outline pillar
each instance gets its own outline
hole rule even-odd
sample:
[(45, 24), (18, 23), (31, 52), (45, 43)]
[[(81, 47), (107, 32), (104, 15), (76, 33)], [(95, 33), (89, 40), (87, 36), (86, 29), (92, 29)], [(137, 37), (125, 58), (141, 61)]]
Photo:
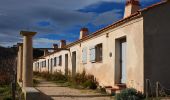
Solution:
[(32, 80), (33, 76), (33, 53), (32, 42), (32, 38), (36, 33), (37, 32), (22, 31), (20, 33), (23, 37), (23, 87), (32, 87), (33, 85), (33, 78)]
[(23, 57), (23, 43), (19, 43), (17, 44), (18, 48), (18, 52), (17, 63), (17, 79), (18, 83), (21, 82), (22, 82), (22, 71)]

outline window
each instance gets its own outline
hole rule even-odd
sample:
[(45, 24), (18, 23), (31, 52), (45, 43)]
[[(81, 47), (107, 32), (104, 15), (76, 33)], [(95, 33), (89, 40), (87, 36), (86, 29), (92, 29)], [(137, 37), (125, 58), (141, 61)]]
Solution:
[(62, 66), (62, 56), (59, 56), (59, 66)]
[(101, 44), (97, 44), (97, 45), (90, 48), (90, 62), (101, 62), (102, 60), (102, 42)]
[(82, 63), (85, 64), (87, 63), (87, 48), (83, 48), (82, 53)]
[(41, 63), (41, 67), (46, 67), (46, 61), (42, 61)]
[(102, 44), (99, 44), (95, 46), (96, 54), (96, 60), (95, 58), (96, 62), (98, 62), (102, 61)]

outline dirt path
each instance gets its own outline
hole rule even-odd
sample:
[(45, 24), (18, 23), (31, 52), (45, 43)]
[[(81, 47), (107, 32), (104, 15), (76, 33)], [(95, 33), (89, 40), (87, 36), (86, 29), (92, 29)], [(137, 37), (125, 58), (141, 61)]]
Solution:
[(39, 80), (40, 82), (36, 87), (38, 90), (42, 92), (43, 96), (43, 98), (42, 96), (43, 100), (109, 100), (113, 100), (113, 98), (111, 99), (111, 97), (109, 96), (103, 95), (100, 93), (94, 92), (96, 91), (88, 90), (83, 90), (75, 89), (67, 87), (62, 87), (54, 83), (45, 81), (46, 80)]

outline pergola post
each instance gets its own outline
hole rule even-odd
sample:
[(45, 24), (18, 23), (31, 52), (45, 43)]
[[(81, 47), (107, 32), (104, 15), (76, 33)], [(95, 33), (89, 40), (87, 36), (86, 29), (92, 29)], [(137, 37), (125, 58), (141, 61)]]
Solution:
[(33, 85), (33, 53), (32, 42), (32, 38), (36, 33), (37, 32), (22, 31), (20, 33), (23, 37), (23, 87), (32, 87)]
[(17, 63), (17, 79), (18, 83), (22, 82), (22, 75), (23, 69), (22, 71), (23, 59), (23, 43), (19, 43), (17, 44), (18, 48), (18, 55), (17, 60), (18, 58)]

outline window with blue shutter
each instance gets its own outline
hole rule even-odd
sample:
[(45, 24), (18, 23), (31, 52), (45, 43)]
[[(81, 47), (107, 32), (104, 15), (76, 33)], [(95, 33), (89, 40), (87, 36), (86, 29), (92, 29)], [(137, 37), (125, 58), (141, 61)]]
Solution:
[(96, 56), (95, 50), (95, 46), (93, 47), (91, 47), (90, 50), (90, 62), (95, 62)]
[(87, 63), (87, 48), (83, 48), (82, 53), (82, 63), (85, 64)]

